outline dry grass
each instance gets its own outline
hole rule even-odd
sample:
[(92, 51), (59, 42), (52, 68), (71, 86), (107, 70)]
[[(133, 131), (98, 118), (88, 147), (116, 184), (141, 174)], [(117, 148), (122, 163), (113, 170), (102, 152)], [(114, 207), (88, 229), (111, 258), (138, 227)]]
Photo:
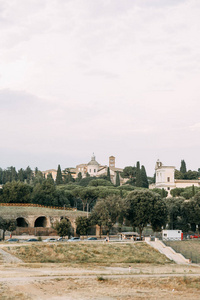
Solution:
[(0, 216), (5, 217), (12, 216), (12, 218), (17, 218), (17, 217), (33, 215), (39, 216), (43, 215), (48, 216), (66, 216), (71, 218), (75, 218), (78, 216), (85, 216), (86, 214), (86, 212), (78, 211), (71, 211), (55, 209), (46, 208), (38, 207), (21, 207), (16, 206), (11, 207), (7, 206), (1, 206), (0, 211)]
[(155, 250), (145, 243), (131, 243), (133, 244), (103, 243), (99, 242), (95, 243), (87, 243), (82, 242), (82, 243), (51, 244), (45, 244), (26, 246), (20, 246), (4, 248), (5, 250), (21, 259), (27, 263), (64, 263), (72, 265), (75, 264), (87, 264), (113, 266), (122, 265), (126, 265), (132, 263), (139, 263), (162, 264), (169, 263), (169, 261), (166, 257)]
[(194, 239), (194, 240), (175, 241), (169, 241), (165, 242), (166, 244), (167, 245), (173, 248), (176, 252), (180, 253), (187, 258), (192, 260), (193, 263), (200, 263), (200, 240), (198, 240)]
[(24, 285), (7, 286), (1, 287), (1, 299), (7, 300), (12, 299), (17, 299), (21, 300), (30, 299), (60, 299), (75, 299), (79, 300), (98, 299), (114, 299), (118, 300), (141, 299), (187, 299), (199, 299), (199, 278), (186, 278), (184, 277), (178, 278), (125, 278), (107, 279), (103, 277), (99, 279), (100, 277), (88, 279), (83, 277), (81, 278), (63, 278), (61, 279), (57, 278), (46, 281), (39, 281), (32, 283), (24, 283)]

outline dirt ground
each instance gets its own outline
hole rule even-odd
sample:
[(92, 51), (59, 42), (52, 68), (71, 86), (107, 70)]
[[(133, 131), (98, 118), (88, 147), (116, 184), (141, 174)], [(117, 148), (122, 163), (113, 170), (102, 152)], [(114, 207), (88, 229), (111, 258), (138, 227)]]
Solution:
[(96, 300), (131, 299), (199, 299), (200, 285), (200, 266), (186, 266), (174, 265), (160, 266), (140, 265), (142, 264), (135, 265), (130, 268), (112, 267), (94, 267), (90, 266), (82, 268), (81, 266), (73, 268), (69, 268), (60, 264), (15, 264), (1, 264), (0, 269), (0, 299), (17, 299), (21, 300), (38, 299), (57, 299), (80, 300), (92, 299)]

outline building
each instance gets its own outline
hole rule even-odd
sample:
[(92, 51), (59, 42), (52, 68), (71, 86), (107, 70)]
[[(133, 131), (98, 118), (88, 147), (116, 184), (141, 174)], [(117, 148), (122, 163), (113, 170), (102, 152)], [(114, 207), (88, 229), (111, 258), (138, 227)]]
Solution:
[[(96, 160), (94, 153), (93, 152), (93, 156), (92, 156), (90, 161), (86, 164), (78, 164), (74, 170), (75, 174), (75, 179), (78, 175), (80, 172), (83, 178), (86, 177), (87, 172), (90, 176), (95, 177), (100, 177), (107, 176), (108, 168), (108, 166), (99, 164)], [(115, 184), (116, 182), (117, 171), (119, 174), (124, 171), (123, 170), (122, 168), (117, 168), (115, 165), (115, 158), (114, 156), (110, 156), (109, 158), (109, 162), (110, 176), (112, 183)], [(123, 179), (120, 175), (120, 184), (124, 183), (127, 179)]]
[(184, 188), (189, 187), (194, 185), (195, 186), (200, 187), (200, 179), (196, 180), (189, 180), (175, 179), (175, 166), (166, 166), (162, 164), (163, 163), (158, 160), (157, 160), (155, 168), (156, 178), (156, 182), (149, 187), (150, 189), (154, 188), (158, 188), (167, 190), (169, 192), (168, 195), (170, 195), (170, 190), (176, 188)]
[[(97, 162), (94, 153), (92, 154), (91, 160), (87, 163), (83, 163), (76, 166), (76, 168), (70, 168), (68, 169), (70, 172), (73, 178), (75, 179), (77, 178), (79, 173), (81, 173), (82, 178), (85, 178), (87, 174), (92, 177), (102, 177), (107, 176), (108, 169), (108, 165), (102, 165)], [(109, 160), (109, 166), (111, 182), (115, 185), (116, 181), (117, 174), (119, 171), (120, 183), (121, 184), (125, 183), (128, 179), (123, 179), (120, 175), (120, 173), (124, 172), (122, 168), (117, 168), (115, 165), (115, 157), (110, 155)], [(42, 172), (46, 179), (48, 174), (51, 174), (54, 180), (56, 180), (57, 172), (58, 171), (54, 169), (50, 169)]]
[(53, 179), (54, 179), (54, 182), (56, 180), (57, 172), (57, 170), (55, 169), (48, 169), (50, 170), (42, 171), (42, 172), (45, 178), (47, 178), (48, 175), (51, 174)]

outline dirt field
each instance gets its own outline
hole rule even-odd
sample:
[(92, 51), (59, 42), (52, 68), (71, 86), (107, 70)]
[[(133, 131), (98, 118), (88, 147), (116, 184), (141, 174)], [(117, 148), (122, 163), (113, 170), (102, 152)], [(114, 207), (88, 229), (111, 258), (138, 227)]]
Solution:
[(6, 262), (6, 256), (3, 252), (6, 246), (1, 246), (2, 254), (0, 256), (0, 300), (16, 299), (23, 300), (36, 299), (40, 300), (47, 299), (85, 300), (90, 299), (98, 300), (145, 299), (199, 299), (200, 287), (200, 266), (194, 265), (157, 264), (131, 263), (129, 269), (129, 264), (108, 265), (86, 264), (80, 264), (73, 265), (57, 263), (41, 263), (37, 262), (33, 263), (16, 263), (14, 259), (12, 263)]
[(91, 299), (99, 300), (122, 299), (128, 300), (129, 299), (199, 299), (200, 286), (199, 267), (170, 265), (166, 267), (162, 266), (137, 265), (129, 271), (129, 268), (125, 268), (99, 267), (87, 269), (83, 268), (68, 268), (61, 265), (29, 265), (23, 264), (17, 265), (7, 264), (0, 267), (0, 299), (56, 299), (82, 300)]

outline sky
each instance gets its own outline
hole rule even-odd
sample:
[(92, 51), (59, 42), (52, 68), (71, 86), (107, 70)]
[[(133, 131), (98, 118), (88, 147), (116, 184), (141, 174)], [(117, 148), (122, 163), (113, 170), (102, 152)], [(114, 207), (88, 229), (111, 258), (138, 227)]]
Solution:
[(115, 155), (117, 167), (134, 166), (138, 160), (144, 166), (149, 176), (153, 176), (156, 160), (160, 159), (164, 165), (172, 165), (179, 169), (181, 160), (185, 160), (187, 169), (196, 170), (200, 167), (200, 51), (200, 0), (194, 0), (8, 0), (0, 0), (0, 121), (1, 131), (0, 148), (0, 168), (14, 166), (18, 168), (37, 167), (41, 170), (56, 168), (60, 164), (62, 169), (90, 162), (93, 151), (99, 164), (108, 165), (108, 156)]

